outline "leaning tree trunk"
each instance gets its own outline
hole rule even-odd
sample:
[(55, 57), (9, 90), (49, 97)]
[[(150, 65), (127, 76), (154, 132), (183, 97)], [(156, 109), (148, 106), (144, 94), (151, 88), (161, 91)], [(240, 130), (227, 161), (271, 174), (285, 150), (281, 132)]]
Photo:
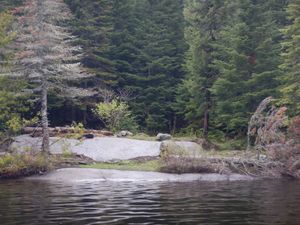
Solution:
[(48, 154), (49, 152), (49, 136), (48, 121), (48, 117), (47, 112), (48, 114), (47, 103), (47, 95), (48, 91), (47, 82), (45, 81), (43, 81), (42, 88), (42, 105), (41, 109), (42, 123), (42, 130), (43, 134), (42, 141), (42, 152)]

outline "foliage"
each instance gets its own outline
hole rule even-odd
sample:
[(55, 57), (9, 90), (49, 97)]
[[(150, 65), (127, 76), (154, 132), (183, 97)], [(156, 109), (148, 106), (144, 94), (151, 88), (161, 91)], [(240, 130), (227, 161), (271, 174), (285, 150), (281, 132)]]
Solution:
[(175, 101), (175, 94), (176, 87), (184, 73), (182, 65), (185, 48), (183, 33), (184, 20), (182, 11), (183, 7), (183, 0), (170, 0), (154, 1), (146, 0), (136, 1), (131, 0), (127, 1), (115, 1), (113, 9), (114, 21), (113, 19), (114, 28), (112, 36), (112, 41), (111, 58), (115, 62), (117, 71), (119, 78), (120, 86), (132, 90), (137, 97), (129, 103), (135, 116), (140, 126), (145, 127), (146, 131), (153, 133), (157, 131), (169, 131), (176, 127), (176, 115), (173, 108), (173, 104)]
[(279, 77), (282, 74), (278, 67), (281, 61), (280, 52), (280, 41), (282, 38), (279, 30), (283, 25), (284, 21), (278, 19), (279, 15), (284, 14), (285, 1), (281, 1), (276, 4), (271, 1), (266, 1), (262, 2), (249, 0), (251, 1), (238, 1), (237, 8), (239, 9), (235, 15), (234, 19), (220, 34), (220, 38), (217, 47), (220, 57), (215, 60), (215, 65), (220, 72), (218, 77), (211, 89), (215, 97), (214, 117), (213, 118), (216, 128), (221, 130), (230, 135), (238, 135), (243, 136), (247, 130), (247, 124), (251, 114), (262, 100), (269, 96), (278, 97)]
[(27, 124), (29, 122), (23, 118), (22, 115), (27, 112), (30, 108), (30, 104), (26, 103), (28, 96), (27, 94), (20, 95), (16, 93), (21, 91), (22, 88), (26, 87), (26, 83), (20, 80), (15, 79), (12, 86), (12, 80), (7, 77), (0, 77), (0, 132), (9, 132), (10, 134), (14, 134), (19, 132), (23, 125)]
[(96, 105), (96, 107), (94, 110), (95, 115), (98, 116), (108, 129), (115, 132), (116, 131), (128, 128), (135, 125), (134, 117), (132, 115), (129, 109), (129, 107), (127, 103), (116, 100), (112, 100), (111, 102), (102, 102)]
[(0, 5), (0, 12), (1, 12), (13, 9), (14, 8), (21, 5), (23, 2), (23, 0), (1, 0)]
[(266, 98), (259, 106), (255, 113), (250, 120), (248, 132), (249, 138), (254, 137), (255, 141), (253, 145), (258, 152), (258, 159), (260, 159), (260, 151), (265, 150), (267, 158), (278, 165), (270, 168), (269, 169), (272, 174), (286, 175), (300, 179), (300, 154), (299, 137), (300, 123), (298, 117), (293, 118), (290, 123), (288, 129), (287, 116), (286, 117), (287, 107), (276, 107), (271, 105), (272, 101), (272, 98)]
[(288, 130), (289, 137), (294, 141), (294, 142), (299, 144), (300, 142), (300, 118), (299, 116), (295, 116), (297, 117), (292, 118), (289, 125)]
[(284, 75), (281, 77), (284, 81), (284, 85), (281, 89), (282, 96), (282, 103), (289, 106), (290, 109), (289, 114), (292, 115), (299, 115), (300, 111), (299, 100), (300, 102), (300, 94), (299, 87), (300, 81), (299, 77), (300, 65), (299, 57), (300, 53), (300, 0), (291, 0), (288, 6), (287, 12), (288, 14), (289, 23), (282, 31), (285, 36), (285, 39), (282, 43), (283, 50), (282, 54), (284, 61), (281, 66), (284, 71)]
[[(34, 85), (34, 91), (40, 94), (41, 123), (43, 130), (42, 148), (44, 152), (49, 152), (48, 92), (49, 88), (57, 94), (67, 98), (84, 97), (89, 96), (95, 93), (87, 88), (83, 89), (78, 86), (78, 80), (82, 80), (93, 76), (83, 70), (79, 62), (80, 47), (73, 44), (75, 38), (70, 33), (66, 25), (71, 16), (71, 12), (65, 3), (59, 0), (26, 0), (23, 5), (15, 9), (14, 12), (18, 17), (16, 27), (18, 30), (18, 34), (14, 43), (13, 50), (14, 56), (14, 65), (13, 70), (8, 74), (12, 77), (21, 77)], [(18, 51), (15, 54), (14, 50)]]
[(79, 139), (83, 137), (85, 130), (84, 125), (81, 123), (79, 123), (73, 122), (71, 126), (71, 129), (74, 131), (68, 135), (67, 134), (67, 138), (70, 138)]
[(248, 134), (248, 149), (254, 146), (258, 150), (266, 149), (268, 145), (275, 143), (277, 144), (281, 144), (285, 143), (286, 139), (286, 133), (285, 131), (288, 125), (287, 121), (288, 119), (286, 115), (287, 107), (282, 107), (278, 108), (272, 105), (273, 100), (270, 96), (262, 101), (255, 112), (251, 118), (249, 123)]
[(31, 154), (26, 153), (22, 154), (8, 154), (4, 156), (0, 157), (0, 178), (13, 178), (35, 174), (46, 171), (48, 169), (48, 165), (47, 161), (43, 155), (41, 154)]
[[(122, 99), (116, 102), (127, 101), (127, 111), (131, 113), (112, 126), (133, 131), (137, 129), (136, 122), (146, 132), (153, 134), (159, 132), (178, 132), (205, 137), (224, 142), (230, 138), (241, 140), (246, 136), (248, 121), (258, 104), (265, 98), (271, 95), (289, 106), (288, 114), (294, 116), (299, 114), (299, 28), (299, 0), (269, 0), (265, 1), (249, 0), (138, 0), (43, 0), (1, 0), (0, 5), (0, 50), (1, 74), (10, 74), (14, 80), (17, 75), (24, 76), (30, 84), (19, 88), (30, 89), (35, 93), (45, 90), (42, 106), (46, 103), (47, 90), (51, 90), (50, 107), (51, 126), (68, 124), (72, 121), (82, 121), (92, 127), (96, 120), (91, 110), (96, 102), (108, 100), (103, 97), (103, 92), (109, 89), (116, 93), (124, 89), (133, 94), (126, 100)], [(24, 104), (25, 95), (14, 94), (13, 80), (1, 81), (0, 96), (0, 130), (9, 130), (14, 132), (20, 129), (24, 115), (29, 118), (33, 113), (27, 113), (28, 104)], [(36, 109), (42, 104), (35, 98)], [(47, 116), (45, 107), (43, 118)]]
[(118, 83), (118, 78), (115, 72), (114, 63), (109, 57), (111, 47), (112, 19), (112, 8), (115, 1), (107, 0), (87, 0), (83, 1), (73, 0), (65, 0), (74, 15), (74, 18), (71, 23), (73, 30), (73, 34), (79, 38), (76, 43), (83, 47), (84, 54), (81, 60), (81, 62), (86, 69), (97, 76), (89, 80), (89, 85), (97, 87), (100, 80), (102, 85), (104, 84), (111, 87), (115, 87)]
[(179, 105), (177, 108), (180, 113), (189, 121), (189, 124), (196, 124), (197, 129), (202, 129), (205, 137), (207, 137), (210, 124), (210, 116), (213, 105), (213, 100), (211, 90), (210, 90), (219, 74), (218, 69), (214, 66), (214, 61), (218, 55), (217, 50), (215, 46), (220, 36), (219, 34), (226, 23), (227, 2), (222, 0), (204, 1), (187, 0), (185, 4), (184, 14), (187, 24), (185, 28), (185, 39), (189, 46), (186, 58), (186, 67), (188, 72), (186, 77), (182, 84), (179, 87), (177, 101)]
[(151, 171), (156, 172), (160, 170), (161, 164), (161, 160), (154, 159), (156, 160), (152, 160), (140, 161), (136, 160), (126, 161), (122, 161), (114, 163), (98, 163), (90, 165), (84, 166), (81, 167), (83, 168), (87, 168), (106, 169), (115, 169), (119, 170), (136, 171)]
[(15, 35), (15, 33), (14, 33), (9, 30), (12, 23), (14, 19), (13, 15), (7, 12), (4, 12), (0, 13), (0, 48), (2, 48), (8, 44), (14, 39)]

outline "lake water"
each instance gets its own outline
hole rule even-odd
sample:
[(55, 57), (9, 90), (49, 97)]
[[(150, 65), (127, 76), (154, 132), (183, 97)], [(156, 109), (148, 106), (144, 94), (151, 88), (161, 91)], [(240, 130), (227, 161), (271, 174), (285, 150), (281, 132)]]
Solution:
[(0, 181), (0, 225), (38, 225), (59, 224), (82, 225), (107, 224), (168, 224), (231, 225), (265, 225), (300, 225), (300, 182), (283, 180), (269, 181), (245, 181), (207, 183), (203, 182), (179, 183), (167, 183), (111, 182), (96, 182), (58, 183), (39, 181), (17, 180), (19, 181)]

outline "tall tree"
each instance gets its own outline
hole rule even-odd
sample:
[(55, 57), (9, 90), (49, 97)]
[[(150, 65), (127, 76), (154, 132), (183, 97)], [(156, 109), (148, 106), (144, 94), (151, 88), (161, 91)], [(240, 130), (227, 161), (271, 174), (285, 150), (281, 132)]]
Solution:
[[(2, 133), (9, 131), (16, 131), (20, 124), (21, 120), (21, 114), (27, 110), (24, 103), (24, 94), (20, 95), (16, 94), (21, 90), (21, 87), (24, 88), (24, 83), (14, 79), (15, 80), (10, 79), (8, 76), (11, 66), (11, 55), (7, 50), (7, 46), (14, 40), (15, 36), (15, 32), (13, 32), (11, 28), (14, 21), (13, 15), (7, 11), (2, 11), (0, 14), (0, 138), (2, 138)], [(6, 5), (7, 9), (8, 7), (13, 5)]]
[(281, 37), (279, 29), (283, 21), (281, 15), (283, 12), (286, 1), (266, 1), (247, 0), (238, 2), (238, 16), (236, 20), (221, 33), (222, 37), (217, 45), (222, 56), (215, 61), (216, 66), (220, 72), (220, 76), (215, 83), (212, 89), (216, 99), (215, 118), (215, 122), (218, 128), (228, 133), (241, 134), (245, 134), (249, 118), (259, 103), (265, 98), (269, 96), (278, 96), (279, 77), (281, 72), (278, 68), (281, 61), (279, 44)]
[(283, 75), (284, 82), (284, 86), (281, 90), (283, 95), (282, 102), (285, 104), (289, 105), (291, 115), (296, 115), (300, 113), (300, 104), (299, 106), (300, 98), (300, 92), (299, 88), (300, 82), (300, 58), (299, 60), (300, 52), (300, 0), (291, 0), (291, 1), (287, 8), (288, 18), (290, 22), (283, 30), (284, 35), (286, 37), (282, 44), (284, 51), (282, 55), (284, 59), (284, 62), (281, 66), (284, 71), (284, 77)]
[(38, 89), (41, 94), (41, 112), (43, 131), (43, 138), (42, 147), (43, 151), (47, 153), (49, 149), (48, 114), (48, 108), (47, 104), (48, 96), (48, 90), (50, 89), (66, 94), (71, 97), (79, 95), (87, 95), (91, 93), (87, 90), (83, 90), (71, 85), (77, 81), (91, 75), (83, 71), (78, 62), (78, 54), (81, 49), (76, 46), (72, 46), (72, 42), (74, 37), (70, 35), (68, 28), (62, 26), (71, 16), (69, 9), (62, 0), (27, 0), (23, 6), (15, 10), (16, 14), (20, 15), (18, 19), (18, 35), (16, 41), (15, 47), (18, 51), (15, 58), (15, 62), (16, 66), (12, 76), (20, 76), (25, 77), (31, 82), (40, 84)]
[(105, 86), (114, 87), (118, 85), (118, 79), (116, 75), (114, 65), (112, 60), (110, 60), (109, 55), (111, 46), (112, 18), (112, 9), (114, 1), (110, 0), (88, 0), (84, 1), (70, 0), (64, 0), (69, 5), (71, 10), (74, 15), (74, 19), (71, 23), (73, 32), (78, 38), (76, 42), (83, 48), (83, 56), (81, 59), (83, 66), (88, 69), (91, 73), (95, 74), (98, 79), (89, 81), (90, 85), (96, 86), (100, 84)]
[(182, 105), (181, 113), (185, 114), (186, 119), (192, 123), (202, 126), (204, 137), (207, 137), (209, 129), (210, 114), (213, 106), (213, 100), (211, 90), (210, 90), (219, 74), (219, 70), (215, 67), (214, 62), (218, 54), (218, 52), (215, 46), (220, 37), (220, 33), (226, 21), (226, 3), (222, 0), (203, 1), (199, 0), (187, 0), (185, 4), (184, 14), (186, 20), (185, 37), (189, 47), (186, 58), (186, 66), (188, 73), (185, 79), (179, 89), (179, 93), (178, 100)]
[(1, 68), (1, 72), (2, 76), (4, 72), (5, 75), (5, 70), (7, 70), (7, 66), (8, 60), (9, 55), (7, 53), (6, 46), (14, 39), (15, 35), (15, 34), (11, 29), (11, 25), (14, 19), (12, 14), (7, 12), (1, 12), (0, 15), (0, 57), (1, 65), (0, 70)]
[(183, 33), (183, 27), (184, 23), (182, 11), (183, 7), (183, 1), (179, 0), (164, 0), (160, 1), (154, 0), (143, 0), (139, 1), (116, 1), (114, 7), (114, 32), (112, 36), (112, 58), (115, 62), (121, 87), (132, 90), (136, 96), (135, 100), (131, 102), (131, 106), (141, 125), (151, 132), (159, 130), (166, 131), (170, 131), (174, 125), (175, 115), (172, 104), (175, 100), (175, 87), (184, 74), (182, 67), (185, 48)]

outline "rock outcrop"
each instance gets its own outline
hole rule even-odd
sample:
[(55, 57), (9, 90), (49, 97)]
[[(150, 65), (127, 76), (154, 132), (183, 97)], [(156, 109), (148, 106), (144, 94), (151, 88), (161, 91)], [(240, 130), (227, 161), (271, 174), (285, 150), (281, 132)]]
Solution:
[(158, 135), (157, 133), (156, 140), (159, 141), (163, 141), (172, 139), (172, 136), (170, 134), (166, 134), (160, 133)]

